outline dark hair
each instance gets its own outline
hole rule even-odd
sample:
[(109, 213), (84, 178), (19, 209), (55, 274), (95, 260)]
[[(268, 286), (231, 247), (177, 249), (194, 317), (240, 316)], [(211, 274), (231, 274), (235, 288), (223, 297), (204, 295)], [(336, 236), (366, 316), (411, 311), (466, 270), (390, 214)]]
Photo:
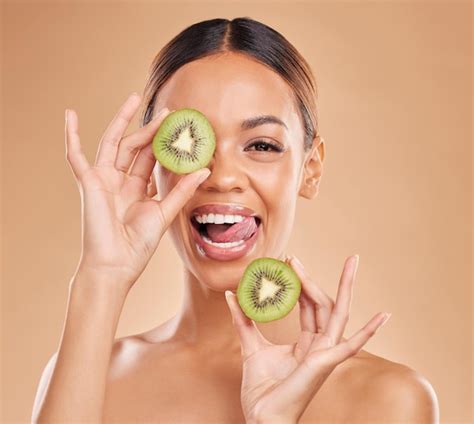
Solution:
[(153, 60), (143, 96), (144, 106), (141, 122), (144, 127), (153, 117), (156, 97), (160, 89), (176, 70), (187, 63), (204, 57), (226, 52), (235, 52), (245, 54), (256, 59), (261, 63), (268, 66), (286, 80), (293, 89), (298, 107), (304, 124), (304, 149), (310, 149), (314, 137), (318, 136), (318, 121), (316, 105), (317, 91), (315, 79), (308, 64), (298, 51), (277, 31), (262, 23), (247, 17), (240, 17), (232, 20), (217, 18), (196, 23), (186, 28), (166, 44)]

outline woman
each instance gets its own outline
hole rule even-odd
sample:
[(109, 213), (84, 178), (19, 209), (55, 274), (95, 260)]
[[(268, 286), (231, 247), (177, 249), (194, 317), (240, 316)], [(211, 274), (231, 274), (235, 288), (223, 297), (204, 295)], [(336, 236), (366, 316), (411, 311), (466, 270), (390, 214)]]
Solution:
[[(101, 138), (94, 166), (89, 165), (81, 150), (76, 112), (66, 111), (66, 155), (79, 188), (83, 204), (83, 248), (79, 264), (71, 281), (67, 313), (59, 348), (44, 368), (33, 410), (33, 422), (293, 423), (344, 422), (437, 422), (438, 416), (437, 398), (428, 380), (412, 369), (368, 353), (361, 348), (390, 316), (377, 312), (364, 327), (348, 339), (341, 337), (347, 322), (358, 259), (357, 254), (345, 260), (336, 300), (331, 299), (306, 273), (296, 257), (286, 257), (285, 250), (292, 229), (297, 197), (315, 198), (321, 177), (325, 146), (317, 128), (316, 87), (308, 65), (292, 45), (273, 29), (249, 18), (215, 19), (194, 24), (170, 41), (156, 57), (145, 89), (142, 128), (124, 138), (123, 134), (142, 102), (140, 95), (131, 94)], [(233, 293), (248, 262), (264, 256), (285, 259), (299, 275), (303, 285), (299, 303), (301, 333), (295, 345), (275, 345), (266, 340), (254, 324), (242, 312)], [(148, 263), (167, 229), (184, 264), (184, 298), (180, 311), (170, 320), (147, 332), (114, 340), (117, 324), (127, 294)], [(170, 111), (187, 107), (198, 109), (210, 119), (218, 138), (215, 154), (207, 168), (181, 177), (156, 164), (150, 144), (161, 122)], [(231, 249), (207, 242), (192, 228), (191, 215), (238, 214), (253, 224), (252, 233), (243, 235), (244, 243)], [(158, 192), (161, 200), (152, 199)]]

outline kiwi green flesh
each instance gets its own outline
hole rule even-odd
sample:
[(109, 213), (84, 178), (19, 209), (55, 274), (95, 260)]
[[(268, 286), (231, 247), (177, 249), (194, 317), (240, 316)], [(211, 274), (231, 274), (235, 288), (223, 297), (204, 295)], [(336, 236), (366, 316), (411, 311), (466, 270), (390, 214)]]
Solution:
[[(237, 297), (240, 305), (246, 316), (258, 322), (267, 322), (283, 318), (293, 309), (297, 302), (301, 291), (301, 283), (297, 275), (291, 267), (284, 262), (273, 258), (258, 258), (249, 264), (244, 273), (237, 290)], [(260, 299), (261, 291), (268, 295)]]
[[(180, 109), (169, 114), (161, 124), (153, 139), (152, 148), (154, 154), (156, 158), (164, 167), (177, 174), (184, 174), (193, 172), (206, 166), (210, 161), (213, 155), (215, 148), (215, 134), (211, 125), (207, 118), (200, 112), (194, 109)], [(180, 147), (180, 143), (183, 148), (186, 144), (190, 147), (189, 151)]]

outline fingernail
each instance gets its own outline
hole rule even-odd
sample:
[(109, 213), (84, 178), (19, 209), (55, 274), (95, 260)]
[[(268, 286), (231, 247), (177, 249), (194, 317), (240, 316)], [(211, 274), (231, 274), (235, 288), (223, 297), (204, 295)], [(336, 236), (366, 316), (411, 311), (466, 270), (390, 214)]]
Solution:
[(295, 264), (294, 265), (302, 271), (304, 271), (304, 268), (302, 264), (298, 259), (297, 257), (293, 255), (291, 258), (291, 262)]
[(226, 289), (225, 294), (226, 301), (229, 307), (231, 308), (231, 304), (230, 297), (232, 296), (232, 292), (228, 290), (227, 291)]
[(206, 172), (202, 171), (203, 172), (199, 174), (198, 183), (199, 184), (200, 184), (205, 180), (207, 179), (211, 172), (208, 168), (205, 168)]
[(379, 328), (383, 326), (388, 320), (391, 316), (393, 314), (389, 313), (385, 313), (383, 316), (383, 319), (380, 325), (379, 324)]
[(65, 109), (65, 121), (67, 124), (68, 114), (68, 109)]
[(170, 110), (166, 107), (162, 109), (161, 109), (159, 113), (158, 114), (155, 119), (164, 115), (168, 113), (169, 111)]

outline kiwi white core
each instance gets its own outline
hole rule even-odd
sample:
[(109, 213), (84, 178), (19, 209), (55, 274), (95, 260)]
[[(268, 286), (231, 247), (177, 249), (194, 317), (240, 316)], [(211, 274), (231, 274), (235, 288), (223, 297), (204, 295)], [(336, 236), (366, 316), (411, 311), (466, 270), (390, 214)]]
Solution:
[(261, 281), (261, 287), (259, 291), (259, 302), (263, 302), (265, 299), (269, 298), (273, 298), (278, 291), (281, 287), (273, 282), (274, 281), (269, 280), (262, 276)]
[(177, 139), (172, 143), (172, 147), (188, 152), (191, 155), (194, 143), (189, 127), (186, 128), (186, 129), (182, 131)]

